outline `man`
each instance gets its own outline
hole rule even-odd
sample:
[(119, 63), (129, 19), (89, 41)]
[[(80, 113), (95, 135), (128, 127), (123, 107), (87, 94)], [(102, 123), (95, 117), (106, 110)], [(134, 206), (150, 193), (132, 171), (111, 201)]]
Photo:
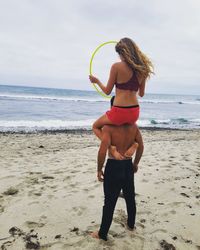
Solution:
[[(119, 126), (105, 125), (102, 130), (102, 139), (98, 153), (98, 162), (97, 177), (99, 181), (103, 182), (105, 199), (104, 202), (102, 220), (101, 225), (99, 231), (91, 233), (92, 237), (100, 239), (107, 240), (107, 235), (111, 224), (116, 203), (120, 193), (121, 189), (122, 189), (126, 204), (128, 217), (127, 221), (127, 225), (128, 229), (133, 230), (135, 225), (136, 208), (135, 199), (134, 179), (134, 175), (137, 171), (139, 162), (143, 153), (143, 142), (142, 137), (137, 125), (128, 125)], [(113, 159), (110, 153), (105, 167), (105, 171), (103, 173), (103, 167), (106, 157), (107, 151), (111, 145), (116, 146), (117, 150), (122, 156), (123, 160), (119, 160)], [(133, 163), (132, 158), (128, 158), (123, 157), (128, 148), (135, 142), (139, 144), (135, 156)]]

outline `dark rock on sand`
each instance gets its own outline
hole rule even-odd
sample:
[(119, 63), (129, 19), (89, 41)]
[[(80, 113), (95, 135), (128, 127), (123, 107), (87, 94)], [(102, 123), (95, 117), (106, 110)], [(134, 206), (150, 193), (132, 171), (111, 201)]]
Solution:
[(31, 242), (26, 242), (26, 248), (29, 249), (39, 249), (40, 247), (40, 246), (39, 242), (35, 242), (37, 243), (33, 242), (29, 241)]
[(26, 248), (29, 249), (38, 249), (40, 248), (40, 244), (38, 240), (38, 234), (36, 233), (33, 232), (35, 231), (31, 230), (30, 233), (28, 233), (23, 237), (26, 244)]
[(7, 247), (12, 245), (13, 242), (11, 241), (7, 241), (5, 242), (0, 246), (1, 248), (1, 250), (7, 250)]
[(74, 227), (74, 228), (69, 231), (72, 232), (78, 232), (79, 230), (79, 228), (78, 227)]
[(192, 244), (192, 240), (186, 240), (185, 243), (189, 243)]
[(1, 204), (0, 207), (0, 213), (4, 212), (4, 208)]
[(9, 233), (13, 236), (17, 235), (20, 236), (24, 234), (22, 230), (16, 227), (13, 227), (9, 229)]
[(2, 194), (7, 195), (13, 195), (19, 192), (19, 190), (17, 188), (11, 187)]
[(160, 243), (160, 246), (165, 250), (176, 250), (176, 249), (173, 244), (168, 243), (164, 240), (163, 239)]
[(54, 179), (54, 177), (52, 176), (43, 176), (42, 179)]
[(190, 198), (190, 196), (185, 193), (180, 193), (181, 195), (185, 197)]
[(61, 238), (61, 234), (57, 235), (56, 234), (55, 239), (60, 239)]

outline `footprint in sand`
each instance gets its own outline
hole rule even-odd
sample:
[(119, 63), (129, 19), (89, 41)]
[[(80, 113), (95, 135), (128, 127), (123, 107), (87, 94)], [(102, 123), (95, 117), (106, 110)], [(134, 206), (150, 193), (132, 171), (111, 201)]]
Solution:
[(87, 208), (85, 207), (73, 207), (73, 209), (72, 207), (73, 211), (75, 211), (78, 216), (81, 216), (83, 213)]
[(64, 177), (63, 181), (71, 180), (70, 179), (74, 176), (68, 176)]
[(151, 176), (153, 174), (151, 173), (146, 173), (145, 176)]
[(156, 229), (149, 233), (151, 234), (159, 232), (165, 233), (169, 232), (168, 231), (164, 229), (159, 228), (157, 229)]
[(39, 204), (39, 201), (33, 201), (28, 204), (29, 205)]
[(109, 232), (109, 236), (112, 236), (114, 238), (119, 238), (117, 239), (124, 238), (126, 236), (126, 232), (125, 231), (118, 233), (115, 232), (111, 230)]
[(41, 177), (43, 178), (41, 179), (50, 180), (55, 178), (52, 176), (45, 175)]
[(33, 190), (29, 191), (28, 195), (30, 196), (34, 195), (35, 196), (41, 196), (42, 194), (42, 192)]
[[(54, 185), (52, 186), (48, 186), (52, 189), (54, 189), (58, 187), (58, 185)], [(41, 187), (42, 190), (44, 187)]]
[(28, 172), (30, 175), (37, 174), (35, 175), (40, 174), (41, 176), (42, 172), (34, 172), (30, 171), (32, 172)]
[(142, 215), (147, 214), (148, 215), (153, 213), (149, 211), (144, 211), (146, 210), (142, 211), (139, 211), (136, 213)]
[(4, 212), (4, 208), (1, 204), (0, 207), (0, 213)]
[(117, 210), (116, 212), (117, 216), (114, 217), (113, 220), (115, 223), (119, 224), (123, 227), (125, 227), (127, 222), (127, 217), (124, 210)]
[(142, 182), (148, 183), (149, 181), (150, 180), (144, 179), (142, 179)]
[(79, 170), (72, 170), (70, 173), (74, 174), (79, 172)]
[(31, 228), (42, 227), (46, 224), (45, 223), (30, 221), (26, 221), (25, 223), (27, 227)]
[(88, 198), (95, 198), (95, 196), (93, 195), (89, 195)]
[(172, 214), (176, 214), (176, 211), (175, 210), (171, 210), (170, 213)]
[(102, 184), (98, 182), (95, 184), (94, 184), (92, 188), (95, 188), (100, 186)]
[(136, 223), (136, 228), (140, 228), (144, 229), (145, 227), (145, 225), (143, 223), (139, 222)]
[(183, 204), (187, 204), (184, 202), (174, 202), (167, 204), (167, 205), (171, 207), (172, 206), (176, 207)]
[(20, 191), (18, 189), (14, 187), (11, 187), (9, 188), (5, 191), (2, 193), (5, 195), (14, 195), (18, 193)]
[(76, 188), (80, 185), (77, 185), (80, 183), (75, 182), (77, 183), (73, 183), (69, 185), (71, 188)]

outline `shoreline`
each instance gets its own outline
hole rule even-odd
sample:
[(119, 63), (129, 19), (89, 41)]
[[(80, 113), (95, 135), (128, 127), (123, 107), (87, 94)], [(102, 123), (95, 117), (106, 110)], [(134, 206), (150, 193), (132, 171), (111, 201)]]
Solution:
[[(49, 129), (44, 130), (28, 131), (0, 131), (0, 135), (13, 134), (63, 134), (93, 134), (93, 133), (92, 129), (86, 129), (83, 128), (79, 129), (57, 129), (53, 130)], [(184, 128), (169, 128), (151, 127), (140, 127), (138, 128), (142, 131), (183, 131), (196, 132), (200, 131), (200, 128), (194, 128), (190, 129)]]

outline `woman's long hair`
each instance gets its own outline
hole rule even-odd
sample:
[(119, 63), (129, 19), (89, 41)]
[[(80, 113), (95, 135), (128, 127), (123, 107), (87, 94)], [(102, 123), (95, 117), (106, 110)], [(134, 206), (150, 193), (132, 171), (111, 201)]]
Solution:
[(123, 38), (116, 44), (115, 49), (118, 54), (122, 56), (124, 60), (128, 65), (130, 67), (137, 72), (136, 73), (136, 74), (144, 79), (148, 78), (153, 73), (153, 65), (149, 58), (143, 53), (140, 50), (136, 43), (129, 38)]

